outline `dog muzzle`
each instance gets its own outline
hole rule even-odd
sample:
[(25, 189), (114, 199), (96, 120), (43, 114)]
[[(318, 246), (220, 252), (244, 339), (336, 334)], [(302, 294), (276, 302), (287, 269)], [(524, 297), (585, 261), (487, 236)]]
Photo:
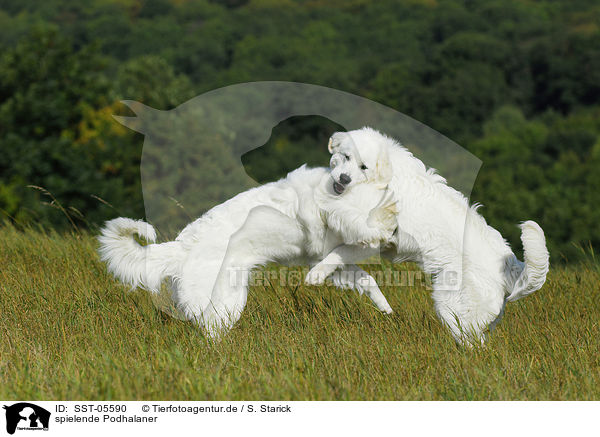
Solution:
[(340, 183), (334, 180), (333, 183), (333, 189), (335, 193), (339, 195), (343, 193), (344, 192), (346, 187)]

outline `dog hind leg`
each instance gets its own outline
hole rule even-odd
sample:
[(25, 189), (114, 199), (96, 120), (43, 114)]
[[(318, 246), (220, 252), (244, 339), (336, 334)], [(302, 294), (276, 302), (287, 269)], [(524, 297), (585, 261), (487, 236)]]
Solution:
[(483, 284), (479, 282), (471, 282), (467, 280), (460, 284), (460, 289), (450, 289), (439, 283), (434, 282), (433, 286), (434, 290), (432, 295), (436, 313), (444, 325), (449, 328), (455, 340), (460, 344), (466, 346), (475, 346), (484, 344), (488, 330), (498, 321), (504, 308), (504, 298), (501, 286), (495, 287), (491, 284)]

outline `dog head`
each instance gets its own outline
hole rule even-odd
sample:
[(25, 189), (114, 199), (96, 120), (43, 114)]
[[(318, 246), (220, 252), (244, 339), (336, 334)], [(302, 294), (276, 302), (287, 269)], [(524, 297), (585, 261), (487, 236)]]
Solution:
[(389, 160), (387, 139), (378, 132), (366, 127), (361, 129), (347, 132), (335, 132), (329, 140), (328, 148), (332, 156), (330, 162), (331, 174), (334, 192), (339, 195), (355, 185), (363, 183), (370, 183), (382, 188), (386, 187), (392, 177), (392, 168)]

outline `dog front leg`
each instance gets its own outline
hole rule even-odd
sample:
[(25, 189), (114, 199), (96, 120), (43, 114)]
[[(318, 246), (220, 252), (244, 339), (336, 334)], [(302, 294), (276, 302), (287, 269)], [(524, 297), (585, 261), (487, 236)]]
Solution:
[(379, 254), (379, 249), (369, 247), (365, 248), (356, 246), (344, 245), (340, 245), (333, 250), (319, 263), (310, 270), (304, 281), (310, 285), (320, 285), (339, 268), (343, 268), (338, 277), (337, 273), (333, 278), (334, 284), (340, 288), (350, 288), (366, 294), (381, 312), (391, 313), (392, 309), (379, 288), (374, 278), (354, 264), (373, 256)]
[(274, 208), (266, 206), (257, 206), (251, 210), (243, 226), (230, 238), (225, 256), (219, 272), (210, 298), (210, 302), (203, 312), (200, 322), (204, 325), (209, 335), (216, 338), (231, 328), (240, 317), (246, 304), (250, 274), (253, 269), (270, 261), (279, 262), (297, 258), (302, 255), (305, 236), (303, 229), (296, 220), (289, 217)]
[(366, 294), (376, 307), (381, 311), (387, 314), (394, 312), (380, 289), (374, 278), (367, 272), (356, 265), (345, 265), (340, 272), (334, 272), (331, 277), (334, 284), (337, 288), (344, 289), (352, 289), (358, 291), (359, 295)]
[(379, 253), (379, 248), (363, 247), (341, 244), (327, 254), (325, 258), (311, 269), (305, 279), (305, 282), (310, 285), (320, 285), (337, 269), (349, 264), (355, 264)]

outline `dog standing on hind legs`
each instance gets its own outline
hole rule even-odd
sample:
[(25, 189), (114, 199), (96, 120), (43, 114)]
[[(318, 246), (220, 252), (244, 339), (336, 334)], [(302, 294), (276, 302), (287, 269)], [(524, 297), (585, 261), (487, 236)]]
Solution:
[(230, 328), (240, 316), (246, 302), (247, 282), (231, 283), (230, 271), (241, 271), (247, 277), (252, 269), (267, 262), (320, 262), (307, 274), (306, 283), (319, 285), (338, 268), (347, 273), (333, 279), (335, 286), (363, 291), (383, 313), (393, 312), (373, 278), (355, 265), (383, 247), (382, 254), (394, 262), (415, 261), (433, 278), (433, 297), (436, 313), (458, 343), (468, 345), (483, 343), (486, 330), (498, 322), (506, 303), (519, 299), (541, 288), (548, 272), (549, 258), (542, 229), (533, 220), (521, 224), (525, 261), (519, 261), (498, 231), (490, 227), (463, 195), (447, 185), (445, 179), (436, 174), (397, 142), (372, 129), (335, 133), (329, 142), (330, 170), (299, 168), (284, 179), (243, 193), (216, 207), (185, 228), (175, 241), (142, 247), (132, 238), (135, 233), (154, 241), (154, 228), (143, 222), (120, 218), (108, 222), (99, 237), (101, 258), (108, 263), (109, 270), (123, 282), (157, 292), (164, 277), (172, 278), (174, 302), (190, 320), (197, 320), (213, 337)]
[[(432, 296), (437, 315), (459, 344), (472, 345), (485, 342), (486, 330), (495, 326), (502, 315), (506, 304), (526, 296), (541, 288), (545, 281), (549, 266), (549, 257), (542, 228), (532, 220), (521, 224), (525, 262), (519, 261), (499, 232), (487, 224), (485, 220), (477, 211), (477, 206), (469, 206), (467, 198), (446, 184), (445, 179), (435, 173), (396, 141), (372, 129), (365, 128), (335, 135), (330, 150), (334, 158), (340, 159), (339, 171), (352, 175), (360, 171), (360, 164), (351, 154), (361, 155), (363, 150), (383, 149), (390, 160), (393, 175), (387, 187), (397, 196), (397, 229), (389, 243), (391, 247), (382, 252), (383, 256), (395, 262), (414, 261), (428, 274), (432, 275)], [(314, 285), (320, 284), (338, 268), (358, 262), (372, 254), (369, 248), (344, 244), (337, 247), (309, 272), (305, 281)]]

